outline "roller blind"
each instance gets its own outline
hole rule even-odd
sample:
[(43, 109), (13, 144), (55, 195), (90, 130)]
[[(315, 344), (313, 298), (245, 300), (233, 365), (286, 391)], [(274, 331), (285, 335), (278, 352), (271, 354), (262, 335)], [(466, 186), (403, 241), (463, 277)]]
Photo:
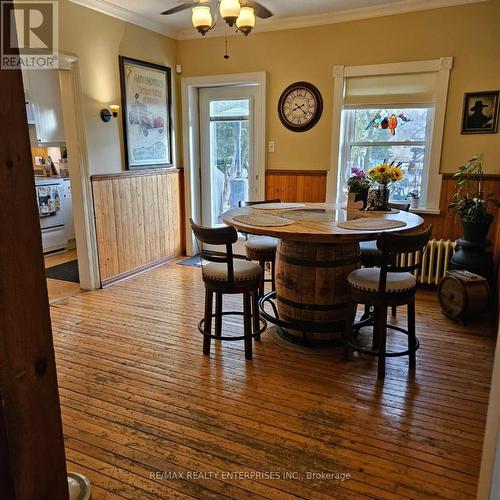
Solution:
[(388, 105), (406, 103), (418, 104), (431, 103), (435, 101), (437, 72), (428, 72), (424, 73), (418, 73), (390, 75), (371, 76), (349, 77), (346, 80), (344, 103), (344, 107), (353, 107), (369, 105)]

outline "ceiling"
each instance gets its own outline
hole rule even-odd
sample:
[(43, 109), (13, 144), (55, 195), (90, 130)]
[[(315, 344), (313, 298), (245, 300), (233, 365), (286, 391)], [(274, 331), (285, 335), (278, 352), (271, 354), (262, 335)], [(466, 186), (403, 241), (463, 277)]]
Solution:
[[(255, 31), (267, 31), (328, 24), (345, 21), (369, 18), (414, 11), (480, 2), (485, 0), (258, 0), (274, 13), (273, 17), (267, 20), (258, 19)], [(173, 15), (163, 16), (160, 13), (172, 7), (182, 4), (184, 0), (70, 0), (73, 2), (141, 26), (177, 39), (195, 38), (200, 36), (191, 26), (191, 9)], [(223, 23), (219, 23), (220, 29), (215, 28), (209, 35), (213, 36), (219, 36), (224, 34)], [(216, 6), (216, 0), (210, 0), (209, 5)]]

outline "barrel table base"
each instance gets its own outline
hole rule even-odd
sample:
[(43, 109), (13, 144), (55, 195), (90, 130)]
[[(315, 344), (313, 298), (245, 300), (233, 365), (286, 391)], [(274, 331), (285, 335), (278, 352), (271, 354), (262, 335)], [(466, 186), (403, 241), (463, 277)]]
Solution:
[(339, 332), (343, 331), (347, 317), (347, 306), (349, 302), (349, 288), (346, 280), (350, 272), (360, 267), (360, 251), (358, 243), (331, 244), (327, 243), (310, 243), (281, 240), (278, 246), (276, 258), (276, 306), (278, 318), (277, 325), (286, 330), (281, 334), (290, 339), (296, 339), (297, 343), (320, 344), (339, 340)]

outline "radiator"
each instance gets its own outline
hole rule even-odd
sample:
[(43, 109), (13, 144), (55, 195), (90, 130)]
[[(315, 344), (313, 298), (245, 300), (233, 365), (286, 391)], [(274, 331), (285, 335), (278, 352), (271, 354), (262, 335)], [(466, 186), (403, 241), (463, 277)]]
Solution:
[(425, 252), (420, 251), (412, 253), (400, 254), (399, 261), (400, 265), (411, 265), (417, 262), (422, 262), (420, 270), (416, 270), (414, 273), (418, 283), (426, 284), (437, 285), (444, 276), (448, 268), (449, 262), (455, 250), (456, 241), (438, 239), (433, 239), (428, 242)]

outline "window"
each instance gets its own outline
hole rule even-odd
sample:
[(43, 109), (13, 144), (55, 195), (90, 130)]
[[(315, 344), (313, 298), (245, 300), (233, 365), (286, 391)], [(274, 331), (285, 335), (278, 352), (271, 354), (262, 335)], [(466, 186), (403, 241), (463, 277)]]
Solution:
[(400, 162), (405, 175), (404, 180), (392, 186), (391, 199), (403, 201), (411, 190), (418, 189), (420, 194), (419, 212), (439, 213), (439, 206), (441, 186), (440, 163), (449, 76), (453, 63), (453, 57), (444, 57), (439, 59), (409, 62), (356, 66), (334, 66), (335, 81), (332, 138), (332, 167), (327, 178), (327, 201), (345, 202), (346, 180), (350, 175), (352, 167), (360, 167), (365, 170), (386, 160)]
[[(350, 176), (352, 167), (359, 167), (366, 171), (370, 168), (381, 163), (385, 160), (389, 161), (402, 162), (401, 167), (406, 176), (402, 181), (391, 185), (391, 199), (395, 201), (407, 199), (409, 191), (416, 189), (420, 192), (426, 191), (427, 173), (428, 168), (432, 126), (434, 111), (433, 107), (376, 107), (372, 106), (366, 108), (344, 109), (342, 113), (342, 128), (344, 132), (343, 149), (341, 153), (341, 176), (339, 200), (344, 202), (346, 180)], [(386, 124), (381, 122), (386, 118), (390, 125)], [(392, 128), (395, 123), (396, 127)]]

